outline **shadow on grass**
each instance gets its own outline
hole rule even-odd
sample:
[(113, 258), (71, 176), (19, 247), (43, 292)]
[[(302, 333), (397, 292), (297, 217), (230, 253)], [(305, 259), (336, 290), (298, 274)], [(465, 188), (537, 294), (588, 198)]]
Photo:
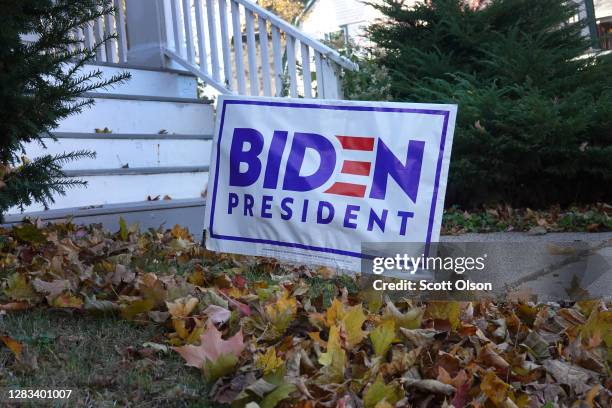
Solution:
[(0, 343), (0, 406), (12, 406), (9, 400), (9, 390), (24, 389), (72, 389), (72, 396), (67, 400), (21, 400), (13, 406), (127, 407), (213, 407), (208, 401), (208, 387), (198, 370), (184, 366), (178, 354), (157, 352), (144, 355), (138, 352), (145, 342), (163, 343), (163, 328), (153, 324), (139, 325), (112, 317), (75, 316), (57, 312), (43, 311), (32, 311), (0, 316), (0, 334), (10, 336), (24, 345), (23, 363), (19, 363), (7, 347)]

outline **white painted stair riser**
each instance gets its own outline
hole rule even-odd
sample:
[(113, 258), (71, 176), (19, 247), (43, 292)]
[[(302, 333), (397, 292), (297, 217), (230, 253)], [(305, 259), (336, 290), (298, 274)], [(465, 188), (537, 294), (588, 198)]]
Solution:
[(109, 138), (107, 139), (102, 138), (90, 139), (69, 139), (61, 138), (56, 141), (45, 139), (47, 150), (37, 143), (30, 143), (26, 148), (26, 156), (31, 159), (46, 154), (52, 154), (81, 150), (87, 150), (96, 152), (96, 158), (92, 159), (86, 158), (67, 163), (63, 170), (104, 169), (115, 169), (125, 167), (133, 168), (146, 167), (165, 167), (209, 165), (211, 152), (212, 142), (208, 140), (119, 139)]
[[(203, 172), (190, 173), (159, 174), (149, 175), (121, 175), (87, 176), (79, 178), (88, 182), (87, 187), (79, 187), (68, 190), (66, 196), (57, 196), (56, 201), (51, 208), (57, 209), (73, 207), (80, 207), (107, 204), (114, 204), (146, 201), (148, 196), (163, 198), (166, 194), (173, 199), (183, 199), (199, 197), (205, 189), (208, 181), (208, 172)], [(24, 212), (41, 211), (45, 208), (38, 203), (26, 208)], [(8, 210), (8, 214), (16, 214), (20, 212), (16, 207)]]
[(102, 129), (106, 128), (115, 133), (142, 133), (158, 134), (161, 130), (171, 134), (213, 134), (214, 116), (213, 108), (210, 104), (154, 101), (128, 100), (96, 98), (93, 107), (84, 108), (81, 114), (71, 116), (61, 121), (54, 131), (61, 132), (95, 132), (95, 129)]
[[(110, 66), (93, 64), (91, 65), (85, 65), (78, 73), (84, 74), (99, 70), (102, 72), (102, 79), (108, 79), (113, 76), (127, 71), (131, 74), (131, 79), (120, 84), (110, 87), (97, 89), (95, 92), (100, 93), (108, 93), (134, 95), (170, 97), (197, 98), (197, 79), (193, 76), (187, 73), (183, 74), (176, 71), (165, 71), (146, 69), (125, 68), (116, 66)], [(64, 70), (67, 71), (73, 64), (67, 65)]]

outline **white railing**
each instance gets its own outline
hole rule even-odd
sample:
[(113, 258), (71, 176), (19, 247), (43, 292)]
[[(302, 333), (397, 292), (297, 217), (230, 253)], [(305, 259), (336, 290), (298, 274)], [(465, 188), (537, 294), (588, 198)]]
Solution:
[(85, 47), (91, 50), (105, 38), (113, 35), (114, 37), (109, 40), (102, 46), (97, 48), (95, 59), (98, 62), (113, 63), (126, 63), (128, 55), (127, 36), (127, 30), (125, 14), (125, 0), (113, 0), (113, 5), (116, 12), (89, 22), (81, 28), (74, 30), (72, 34), (75, 39), (81, 41), (81, 47)]
[(167, 57), (189, 70), (221, 93), (248, 95), (282, 96), (335, 99), (341, 98), (341, 69), (356, 70), (358, 66), (322, 43), (304, 34), (290, 24), (252, 2), (247, 0), (164, 0), (164, 12), (167, 37), (164, 52)]

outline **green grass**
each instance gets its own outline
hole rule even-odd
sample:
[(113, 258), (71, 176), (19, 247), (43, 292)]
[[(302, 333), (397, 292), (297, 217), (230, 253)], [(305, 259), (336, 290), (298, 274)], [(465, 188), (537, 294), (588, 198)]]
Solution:
[(83, 407), (210, 407), (216, 405), (208, 402), (208, 387), (198, 370), (186, 367), (178, 355), (171, 351), (167, 354), (160, 353), (147, 357), (128, 352), (128, 346), (139, 350), (145, 342), (163, 343), (163, 328), (154, 324), (138, 325), (112, 317), (77, 316), (46, 311), (34, 311), (0, 316), (0, 334), (9, 336), (24, 344), (26, 356), (35, 356), (38, 367), (33, 369), (26, 364), (17, 363), (14, 356), (0, 341), (0, 406), (6, 406), (9, 389), (73, 389), (70, 400), (33, 400), (18, 406)]

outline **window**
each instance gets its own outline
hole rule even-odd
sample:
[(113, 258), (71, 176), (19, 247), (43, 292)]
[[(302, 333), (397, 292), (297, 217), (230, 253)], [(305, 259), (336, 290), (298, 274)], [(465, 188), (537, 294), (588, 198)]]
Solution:
[(612, 50), (612, 22), (600, 22), (597, 26), (600, 45), (601, 49), (608, 50)]

